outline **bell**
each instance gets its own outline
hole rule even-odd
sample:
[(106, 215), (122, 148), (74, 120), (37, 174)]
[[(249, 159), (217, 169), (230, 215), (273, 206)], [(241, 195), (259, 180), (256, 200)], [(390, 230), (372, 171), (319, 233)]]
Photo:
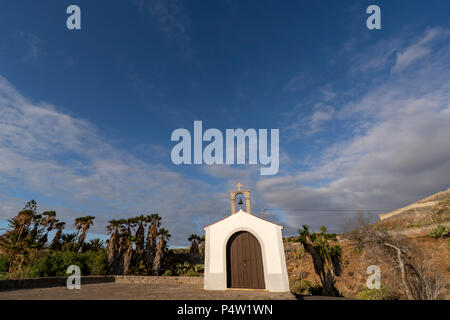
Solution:
[(243, 201), (242, 198), (239, 198), (238, 203), (238, 205), (243, 205)]

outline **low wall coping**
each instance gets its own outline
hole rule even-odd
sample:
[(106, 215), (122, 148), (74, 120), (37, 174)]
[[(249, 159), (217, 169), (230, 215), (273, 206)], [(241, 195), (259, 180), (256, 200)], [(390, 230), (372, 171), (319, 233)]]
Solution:
[[(107, 275), (105, 276), (81, 276), (81, 284), (92, 284), (109, 282), (126, 283), (152, 283), (161, 282), (195, 284), (203, 284), (203, 277), (193, 277), (171, 276), (134, 276), (112, 275)], [(22, 289), (43, 288), (63, 286), (67, 285), (68, 276), (62, 276), (58, 277), (48, 277), (7, 280), (0, 280), (0, 290), (15, 290)]]

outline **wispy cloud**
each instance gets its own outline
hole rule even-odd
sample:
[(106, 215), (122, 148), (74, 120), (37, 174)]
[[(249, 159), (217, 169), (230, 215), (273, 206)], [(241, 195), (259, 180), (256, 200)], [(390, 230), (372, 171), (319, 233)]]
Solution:
[(308, 74), (304, 72), (300, 72), (300, 73), (291, 78), (284, 86), (284, 90), (294, 92), (303, 90), (306, 86), (310, 77), (308, 77)]
[[(427, 52), (427, 60), (419, 62), (418, 56), (402, 56), (403, 77), (390, 76), (384, 77), (374, 85), (368, 86), (363, 94), (349, 99), (335, 115), (353, 125), (354, 135), (331, 146), (322, 152), (315, 164), (308, 170), (277, 177), (265, 177), (260, 179), (257, 185), (259, 191), (265, 195), (265, 201), (277, 208), (298, 208), (352, 210), (378, 210), (396, 208), (438, 191), (449, 187), (448, 174), (450, 170), (450, 106), (449, 102), (450, 90), (450, 45), (440, 36), (440, 42)], [(329, 213), (285, 211), (285, 219), (293, 226), (308, 223), (317, 226), (323, 223), (338, 231), (346, 212)], [(416, 47), (417, 43), (425, 44), (438, 37), (436, 32), (442, 34), (448, 31), (433, 29), (437, 31), (427, 31), (422, 39), (407, 48)], [(329, 116), (319, 117), (326, 120)], [(308, 185), (315, 183), (315, 188)]]
[(334, 108), (329, 105), (319, 102), (314, 105), (311, 114), (307, 115), (300, 113), (297, 115), (296, 120), (292, 122), (287, 126), (283, 128), (288, 140), (294, 140), (303, 137), (308, 137), (316, 134), (323, 131), (326, 127), (327, 122), (331, 121), (335, 113)]
[[(193, 232), (201, 232), (202, 224), (219, 219), (225, 215), (226, 197), (217, 197), (208, 193), (211, 188), (205, 183), (184, 177), (180, 174), (172, 171), (163, 164), (156, 162), (149, 162), (140, 160), (132, 154), (117, 148), (103, 137), (96, 127), (85, 121), (69, 115), (48, 104), (32, 102), (16, 90), (5, 78), (0, 76), (0, 188), (5, 195), (10, 194), (13, 190), (33, 194), (37, 201), (42, 199), (53, 204), (57, 203), (66, 221), (71, 223), (75, 213), (82, 214), (92, 214), (96, 216), (95, 232), (103, 232), (107, 220), (123, 216), (130, 216), (148, 212), (157, 212), (163, 216), (163, 223), (174, 235), (173, 245), (186, 243), (186, 236)], [(0, 218), (10, 217), (16, 213), (6, 209), (4, 201), (0, 199), (2, 208)], [(22, 204), (29, 199), (24, 199)]]
[(282, 126), (286, 139), (290, 141), (312, 136), (323, 131), (326, 127), (327, 123), (333, 120), (336, 111), (332, 104), (337, 97), (337, 93), (331, 84), (325, 84), (314, 91), (312, 96), (297, 103), (292, 110), (288, 112), (284, 115), (287, 123)]
[(392, 72), (399, 72), (411, 65), (415, 61), (428, 55), (432, 52), (432, 46), (435, 40), (444, 39), (450, 35), (450, 31), (442, 28), (437, 27), (428, 29), (417, 41), (409, 46), (401, 52), (397, 52), (396, 60), (395, 64), (392, 69)]
[(25, 41), (26, 48), (25, 53), (23, 56), (23, 60), (25, 61), (29, 61), (34, 60), (45, 54), (45, 52), (42, 48), (42, 40), (36, 35), (32, 33), (18, 32), (18, 36)]

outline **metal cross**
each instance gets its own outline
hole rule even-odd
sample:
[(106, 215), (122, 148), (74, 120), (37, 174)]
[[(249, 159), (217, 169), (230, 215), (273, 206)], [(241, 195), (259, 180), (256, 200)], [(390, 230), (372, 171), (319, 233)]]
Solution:
[(241, 190), (242, 185), (239, 183), (237, 184), (238, 190), (238, 191), (242, 191)]

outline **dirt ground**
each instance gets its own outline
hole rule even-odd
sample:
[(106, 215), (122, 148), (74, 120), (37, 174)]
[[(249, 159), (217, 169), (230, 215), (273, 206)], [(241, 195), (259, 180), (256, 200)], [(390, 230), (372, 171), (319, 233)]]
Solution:
[(250, 290), (207, 291), (203, 289), (201, 284), (177, 284), (163, 283), (159, 284), (149, 283), (121, 283), (112, 282), (106, 283), (82, 285), (80, 290), (70, 290), (65, 287), (42, 288), (36, 289), (27, 289), (0, 291), (0, 300), (295, 300), (295, 296), (290, 293), (276, 293), (264, 291)]
[[(395, 291), (397, 289), (391, 285), (394, 282), (398, 282), (399, 277), (396, 269), (391, 269), (382, 261), (370, 261), (370, 252), (358, 251), (355, 246), (351, 241), (339, 241), (343, 251), (342, 260), (343, 264), (341, 276), (336, 278), (336, 287), (343, 296), (350, 299), (360, 299), (359, 294), (366, 285), (368, 275), (366, 270), (369, 265), (376, 264), (380, 266), (382, 274), (381, 279), (382, 286), (392, 287)], [(450, 246), (448, 240), (442, 239), (437, 240), (430, 237), (412, 238), (411, 240), (420, 247), (422, 251), (437, 270), (441, 276), (446, 279), (447, 287), (439, 299), (450, 300)], [(291, 283), (291, 290), (294, 279), (305, 279), (316, 284), (320, 284), (320, 280), (314, 271), (312, 258), (309, 254), (305, 254), (300, 243), (285, 242), (287, 265), (288, 272)], [(399, 299), (407, 299), (403, 294), (403, 288), (398, 288)]]

